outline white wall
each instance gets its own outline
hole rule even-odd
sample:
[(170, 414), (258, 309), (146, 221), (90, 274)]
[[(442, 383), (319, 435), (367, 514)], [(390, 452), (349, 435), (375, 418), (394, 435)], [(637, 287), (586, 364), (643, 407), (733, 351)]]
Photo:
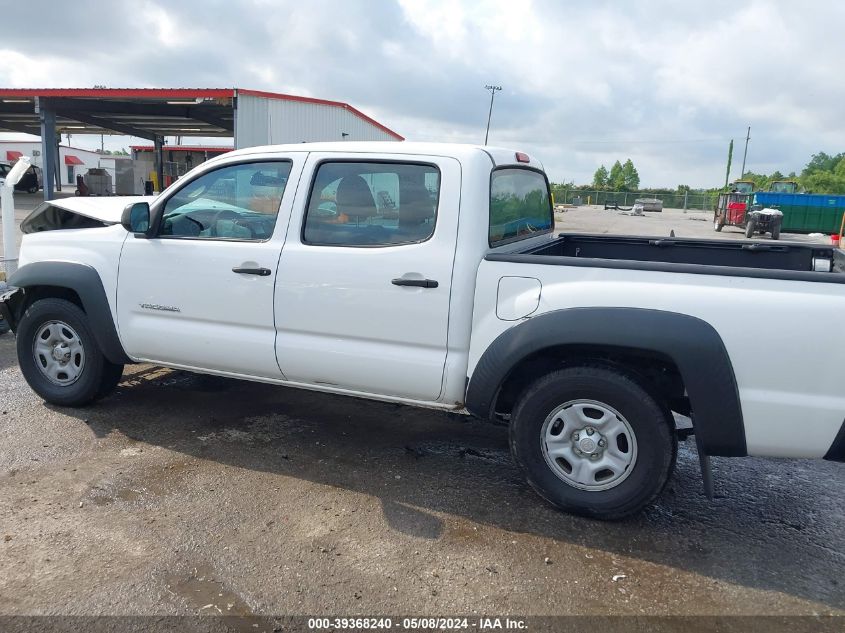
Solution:
[(345, 108), (320, 104), (267, 98), (258, 96), (239, 94), (237, 104), (235, 127), (235, 148), (272, 144), (344, 140), (342, 133), (348, 134), (345, 140), (356, 141), (396, 141), (396, 138)]
[[(89, 168), (100, 167), (100, 159), (104, 158), (99, 154), (88, 150), (60, 145), (59, 150), (59, 158), (57, 167), (63, 187), (70, 185), (74, 187), (76, 183), (75, 175), (84, 175)], [(31, 163), (43, 168), (42, 146), (40, 141), (0, 141), (0, 161), (7, 162), (7, 151), (17, 151), (30, 158)], [(73, 180), (68, 180), (68, 166), (64, 163), (66, 155), (73, 155), (82, 161), (84, 165), (74, 165)], [(113, 164), (109, 165), (103, 165), (104, 168), (112, 167), (111, 174), (114, 179)]]

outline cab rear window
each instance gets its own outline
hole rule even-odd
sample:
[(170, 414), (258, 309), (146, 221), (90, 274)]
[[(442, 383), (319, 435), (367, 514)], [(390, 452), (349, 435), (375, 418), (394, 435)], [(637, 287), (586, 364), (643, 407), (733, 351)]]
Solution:
[(553, 211), (548, 183), (544, 174), (534, 170), (522, 168), (504, 168), (493, 171), (491, 178), (490, 203), (489, 238), (489, 246), (496, 246), (541, 234), (551, 232), (553, 225)]

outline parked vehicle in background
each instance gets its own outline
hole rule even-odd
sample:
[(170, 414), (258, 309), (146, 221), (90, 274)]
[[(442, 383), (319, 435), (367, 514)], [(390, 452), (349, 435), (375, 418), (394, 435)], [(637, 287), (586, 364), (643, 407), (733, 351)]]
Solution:
[[(32, 164), (15, 186), (15, 191), (22, 191), (30, 193), (36, 193), (43, 185), (42, 169)], [(5, 175), (11, 170), (12, 164), (8, 163), (0, 163), (0, 183), (5, 180)]]
[(753, 193), (755, 189), (755, 185), (753, 181), (738, 180), (730, 185), (729, 190), (732, 193), (749, 194)]
[(795, 181), (773, 181), (769, 186), (769, 192), (774, 193), (794, 194), (798, 192), (798, 183)]
[(773, 240), (779, 239), (784, 216), (780, 210), (753, 205), (754, 194), (731, 193), (720, 193), (714, 213), (714, 228), (718, 233), (726, 226), (736, 226), (744, 229), (746, 237), (750, 238), (757, 234), (763, 234), (770, 233)]
[(32, 164), (15, 187), (16, 191), (24, 191), (30, 193), (35, 193), (43, 188), (43, 173), (40, 167), (33, 165)]
[[(69, 198), (45, 202), (22, 223), (23, 243), (11, 290), (0, 296), (0, 309), (16, 333), (20, 369), (32, 389), (50, 404), (81, 407), (114, 390), (125, 363), (144, 362), (186, 370), (465, 413), (508, 426), (512, 454), (533, 489), (559, 509), (605, 519), (616, 519), (638, 511), (659, 495), (674, 469), (679, 434), (673, 413), (689, 416), (707, 482), (710, 455), (801, 457), (845, 461), (845, 401), (840, 384), (841, 315), (845, 309), (845, 275), (835, 272), (833, 248), (811, 245), (554, 233), (553, 200), (541, 162), (525, 153), (499, 148), (442, 144), (372, 142), (282, 145), (238, 150), (203, 163), (155, 198)], [(810, 312), (815, 322), (779, 345), (758, 344), (777, 339)]]

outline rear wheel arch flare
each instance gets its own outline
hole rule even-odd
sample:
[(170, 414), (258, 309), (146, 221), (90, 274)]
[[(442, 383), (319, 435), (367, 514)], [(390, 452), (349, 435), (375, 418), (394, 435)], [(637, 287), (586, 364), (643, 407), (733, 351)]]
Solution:
[(492, 418), (500, 390), (514, 367), (533, 355), (541, 355), (544, 349), (568, 345), (592, 348), (614, 348), (651, 353), (671, 359), (680, 371), (692, 408), (696, 433), (706, 453), (711, 455), (742, 456), (747, 454), (743, 421), (737, 386), (731, 363), (722, 339), (711, 325), (695, 317), (673, 312), (636, 308), (573, 308), (550, 312), (530, 319), (505, 331), (485, 351), (475, 368), (467, 390), (466, 405), (469, 411), (482, 418)]

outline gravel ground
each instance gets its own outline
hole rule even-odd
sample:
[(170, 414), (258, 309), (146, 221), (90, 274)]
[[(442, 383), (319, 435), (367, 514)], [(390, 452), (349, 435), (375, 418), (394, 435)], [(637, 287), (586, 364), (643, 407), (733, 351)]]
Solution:
[[(74, 410), (47, 406), (30, 391), (17, 368), (12, 335), (0, 339), (0, 615), (145, 615), (224, 614), (244, 616), (307, 614), (733, 615), (845, 615), (845, 472), (840, 464), (818, 461), (713, 459), (717, 496), (711, 503), (704, 497), (693, 442), (682, 443), (677, 471), (664, 494), (641, 516), (619, 523), (602, 523), (560, 514), (544, 503), (523, 482), (508, 455), (506, 430), (456, 415), (183, 373), (144, 365), (128, 367), (117, 393), (93, 406)], [(583, 207), (559, 215), (559, 230), (716, 236), (709, 223), (677, 210), (637, 218)]]
[[(713, 213), (698, 210), (666, 209), (660, 213), (650, 212), (637, 217), (630, 213), (613, 210), (604, 210), (603, 206), (585, 205), (556, 213), (557, 230), (573, 232), (643, 235), (665, 237), (673, 230), (677, 237), (688, 237), (714, 239), (746, 240), (743, 228), (726, 226), (719, 234), (713, 229)], [(829, 244), (829, 236), (813, 237), (807, 235), (782, 233), (779, 240), (801, 242)], [(754, 240), (771, 241), (770, 235), (755, 236)]]

